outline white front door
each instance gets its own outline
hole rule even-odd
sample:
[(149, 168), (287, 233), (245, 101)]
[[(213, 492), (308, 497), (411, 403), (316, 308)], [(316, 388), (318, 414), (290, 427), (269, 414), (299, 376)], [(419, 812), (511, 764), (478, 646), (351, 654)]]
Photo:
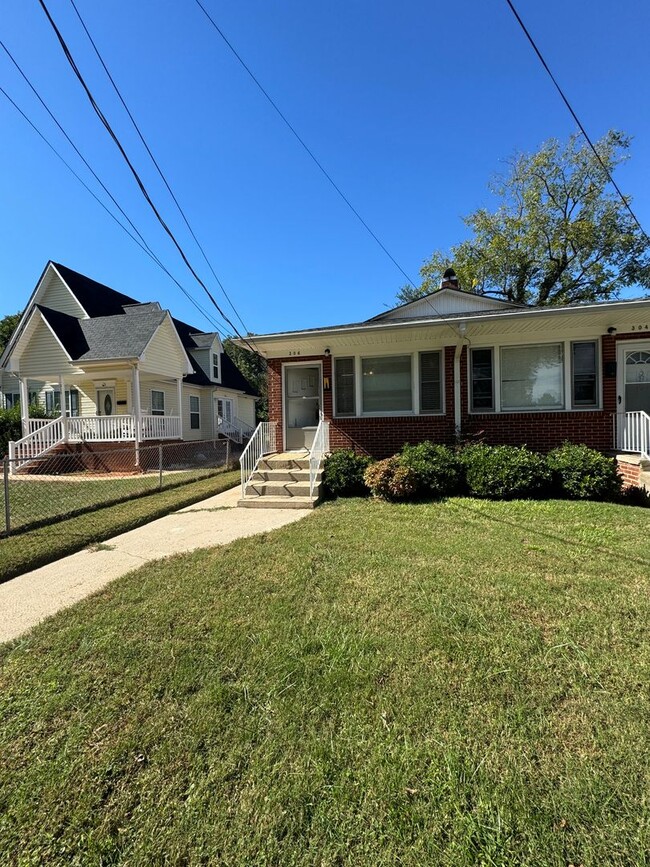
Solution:
[(321, 366), (286, 365), (284, 381), (285, 387), (285, 449), (290, 450), (298, 450), (311, 448), (320, 417), (321, 405)]
[(617, 362), (618, 372), (618, 413), (624, 413), (642, 411), (650, 414), (650, 341), (641, 341), (637, 342), (619, 341)]
[(105, 389), (97, 389), (97, 415), (102, 416), (109, 416), (115, 414), (115, 396), (113, 388), (109, 388)]

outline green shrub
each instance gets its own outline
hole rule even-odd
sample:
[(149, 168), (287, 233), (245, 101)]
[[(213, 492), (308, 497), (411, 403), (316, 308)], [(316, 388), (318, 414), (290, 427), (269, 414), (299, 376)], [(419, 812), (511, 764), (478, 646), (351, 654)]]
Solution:
[[(7, 409), (0, 409), (0, 459), (8, 454), (8, 443), (11, 441), (16, 441), (22, 438), (22, 434), (21, 413), (19, 404)], [(31, 418), (46, 418), (47, 414), (41, 406), (30, 406), (29, 413)]]
[(647, 488), (637, 485), (630, 485), (623, 489), (620, 498), (620, 502), (625, 505), (647, 508), (650, 508), (650, 495), (646, 489)]
[(413, 497), (418, 489), (418, 477), (415, 471), (401, 463), (399, 456), (395, 456), (373, 463), (368, 466), (364, 475), (365, 483), (374, 496), (388, 500), (404, 500)]
[(348, 450), (334, 451), (325, 460), (323, 470), (323, 483), (326, 494), (332, 497), (364, 496), (368, 494), (368, 488), (364, 481), (364, 473), (371, 461), (368, 456), (357, 455), (354, 451)]
[(540, 497), (547, 493), (550, 486), (551, 474), (543, 457), (525, 447), (474, 445), (465, 448), (459, 456), (465, 471), (465, 476), (468, 492), (471, 496), (494, 499), (511, 499)]
[(458, 492), (460, 486), (461, 472), (457, 455), (451, 448), (426, 441), (415, 445), (406, 444), (402, 449), (400, 456), (401, 465), (410, 468), (417, 476), (419, 493), (437, 498), (453, 495)]
[(620, 496), (622, 485), (622, 480), (618, 472), (615, 460), (606, 456), (599, 452), (584, 445), (567, 443), (550, 452), (547, 457), (547, 464), (553, 475), (554, 482), (559, 494), (574, 499), (613, 500)]

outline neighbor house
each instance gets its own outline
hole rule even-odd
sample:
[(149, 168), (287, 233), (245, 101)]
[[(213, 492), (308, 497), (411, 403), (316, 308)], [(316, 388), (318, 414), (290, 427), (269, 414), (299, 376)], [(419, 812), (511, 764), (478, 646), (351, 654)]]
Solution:
[[(5, 408), (20, 403), (23, 439), (16, 446), (16, 455), (34, 456), (61, 443), (81, 442), (98, 448), (107, 443), (208, 439), (224, 436), (240, 443), (252, 433), (255, 423), (256, 393), (225, 352), (218, 333), (201, 331), (175, 318), (156, 301), (143, 303), (57, 263), (49, 262), (36, 286), (18, 326), (0, 360), (0, 400)], [(28, 407), (40, 403), (51, 419), (31, 419)]]
[(269, 362), (269, 414), (276, 451), (311, 449), (321, 421), (326, 426), (331, 450), (348, 448), (380, 458), (396, 453), (404, 443), (427, 440), (449, 444), (465, 439), (497, 444), (522, 444), (544, 452), (564, 442), (584, 443), (603, 452), (618, 451), (627, 481), (635, 480), (650, 454), (650, 299), (549, 307), (523, 306), (461, 290), (451, 268), (437, 291), (358, 323), (254, 336), (256, 347)]

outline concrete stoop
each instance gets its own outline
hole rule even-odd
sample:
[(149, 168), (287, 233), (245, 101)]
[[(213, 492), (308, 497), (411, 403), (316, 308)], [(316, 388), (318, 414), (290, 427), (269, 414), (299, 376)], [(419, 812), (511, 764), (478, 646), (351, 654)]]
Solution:
[(321, 491), (321, 469), (317, 474), (313, 497), (309, 493), (309, 460), (308, 453), (303, 451), (269, 455), (259, 461), (257, 468), (246, 486), (244, 497), (237, 502), (240, 507), (251, 508), (268, 508), (313, 509), (320, 499)]

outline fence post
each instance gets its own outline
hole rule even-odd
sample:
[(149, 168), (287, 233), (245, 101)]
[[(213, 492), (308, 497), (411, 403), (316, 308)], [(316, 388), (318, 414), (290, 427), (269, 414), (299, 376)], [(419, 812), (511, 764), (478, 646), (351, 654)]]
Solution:
[(226, 441), (226, 469), (230, 469), (230, 441), (228, 438)]
[(6, 456), (3, 460), (3, 473), (4, 493), (5, 523), (6, 535), (10, 535), (10, 506), (9, 483), (9, 460)]
[(159, 491), (163, 490), (162, 489), (163, 483), (163, 446), (160, 442), (158, 447), (159, 455)]

